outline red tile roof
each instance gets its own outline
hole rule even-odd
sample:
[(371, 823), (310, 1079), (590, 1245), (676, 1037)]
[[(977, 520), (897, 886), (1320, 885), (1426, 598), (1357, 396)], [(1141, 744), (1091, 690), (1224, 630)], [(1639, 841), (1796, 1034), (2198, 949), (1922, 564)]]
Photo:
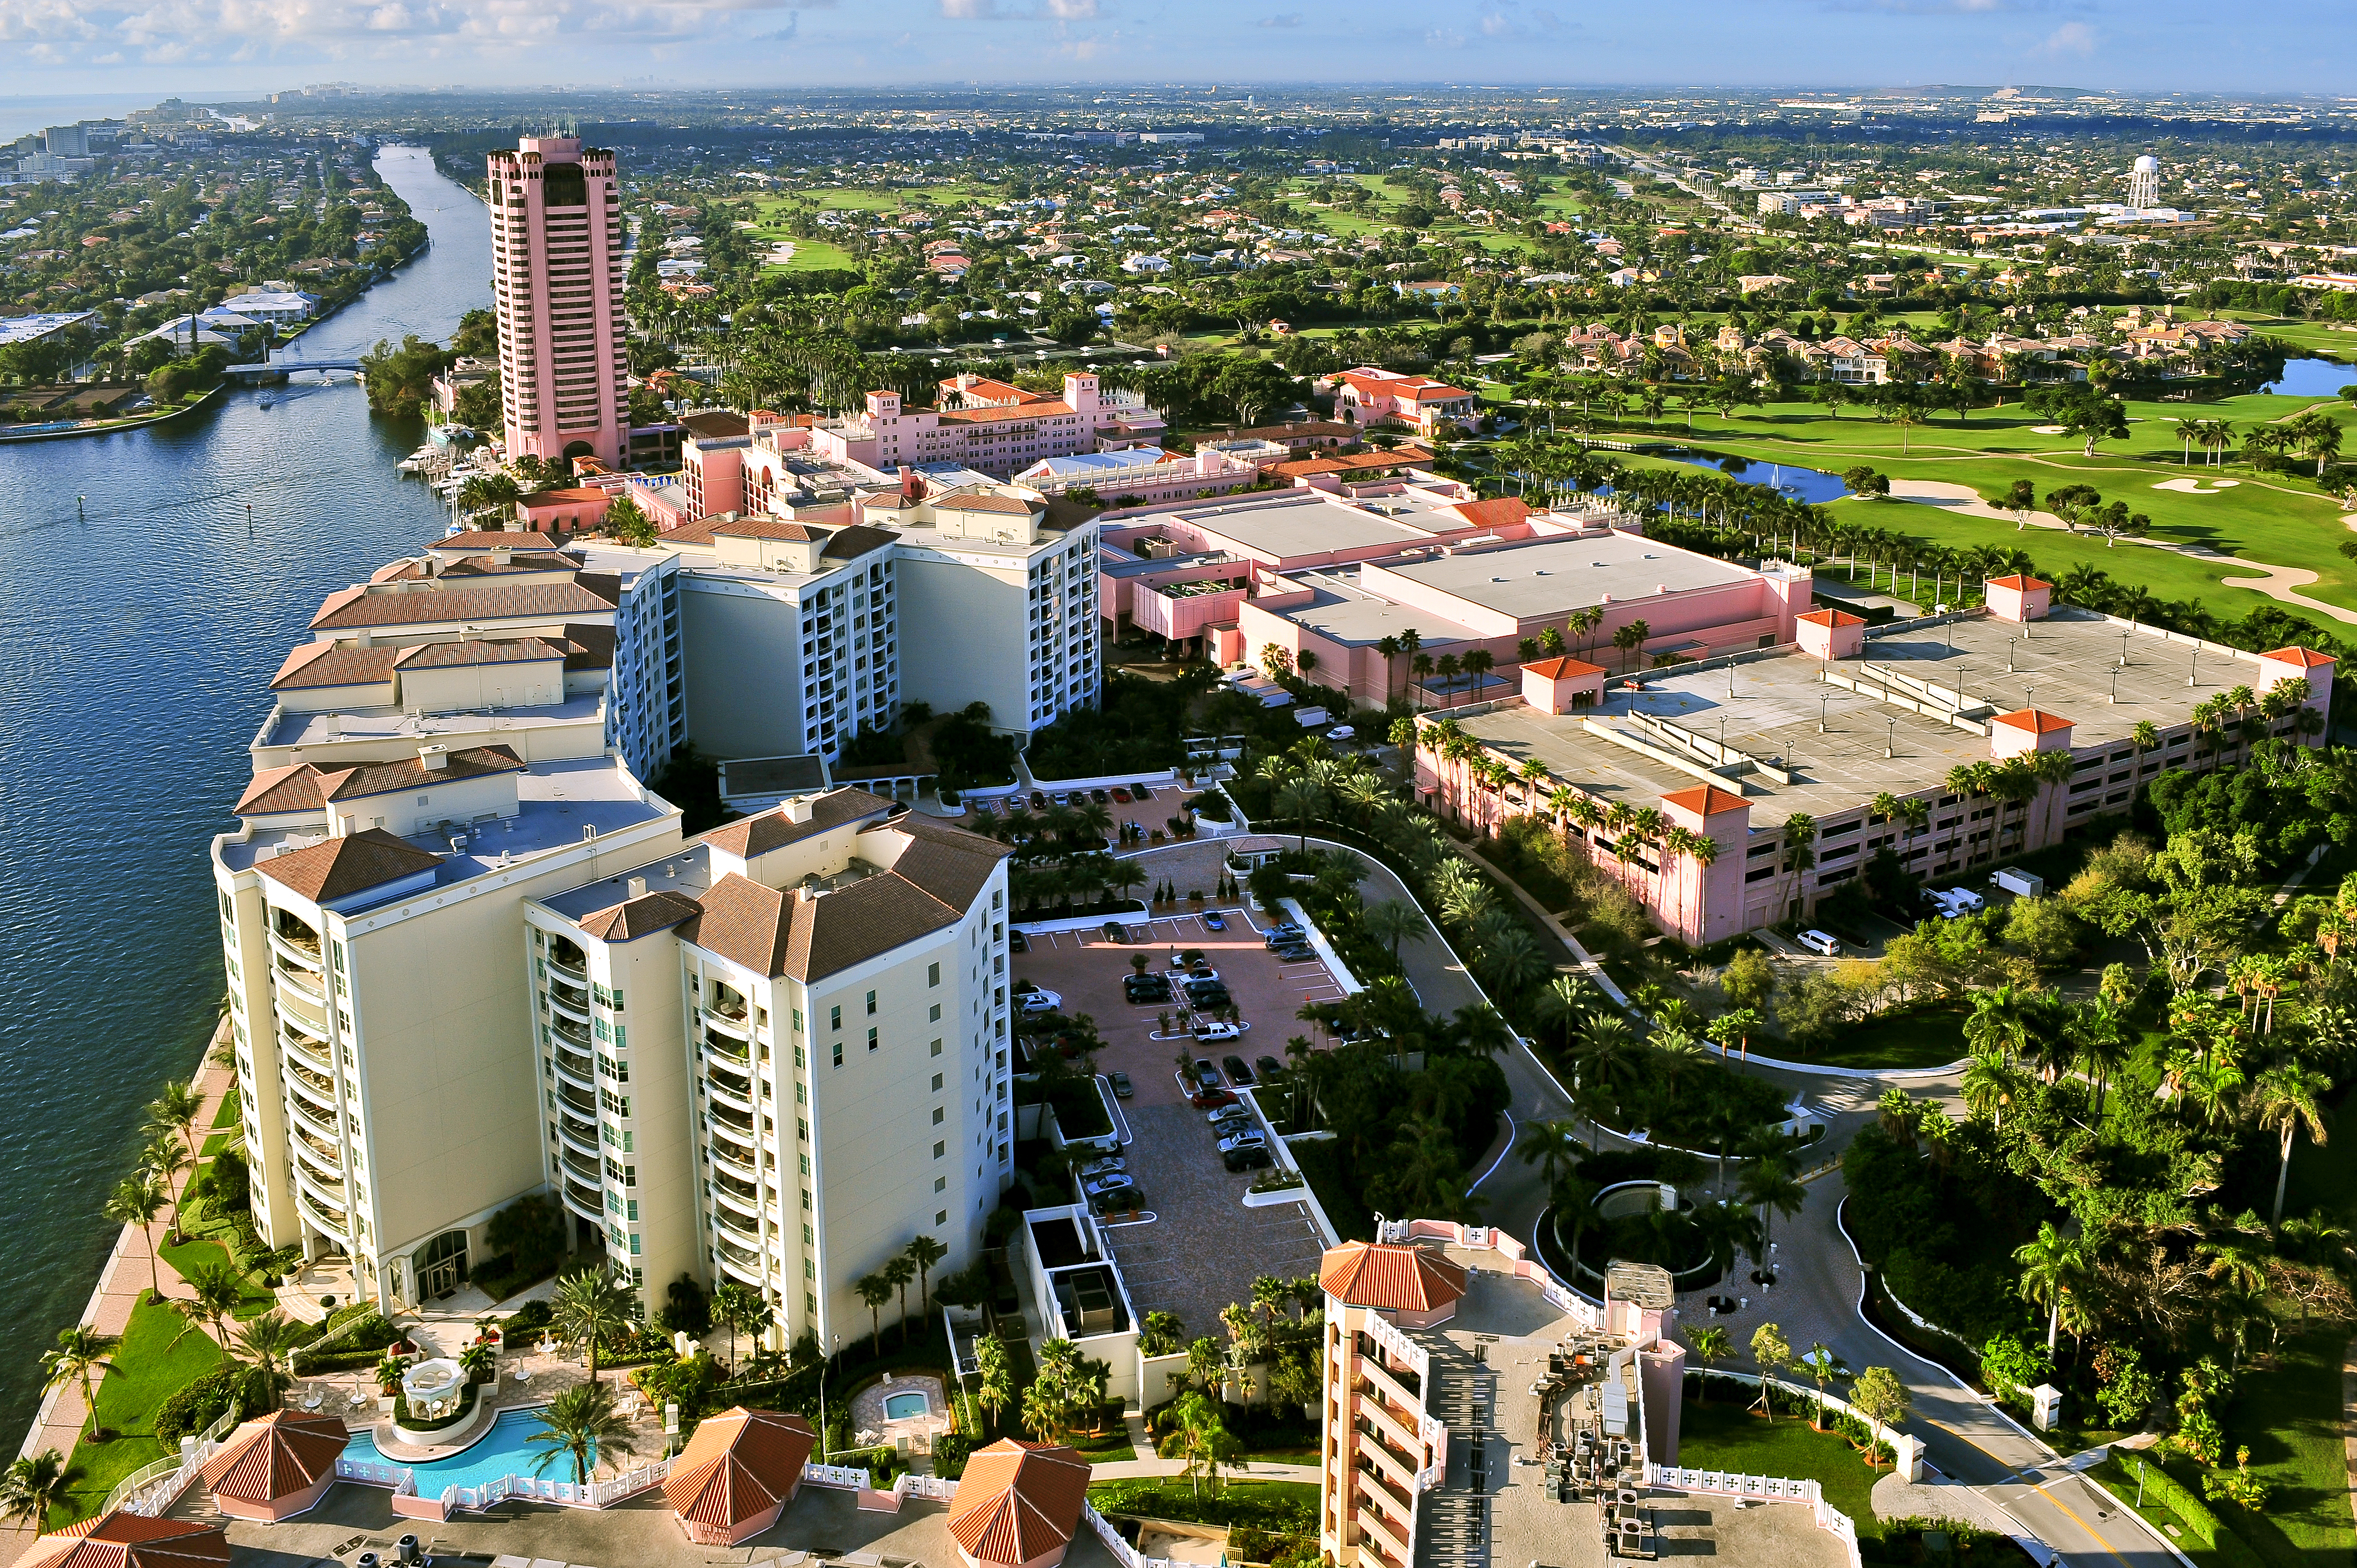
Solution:
[(783, 1503), (800, 1481), (803, 1467), (818, 1443), (813, 1426), (801, 1415), (738, 1407), (705, 1418), (671, 1467), (662, 1487), (667, 1503), (682, 1520), (729, 1530)]
[(1801, 621), (1830, 628), (1865, 625), (1864, 618), (1836, 609), (1824, 609), (1803, 614), (1795, 618)]
[(301, 1493), (334, 1473), (335, 1463), (349, 1443), (349, 1432), (342, 1417), (282, 1410), (240, 1425), (199, 1474), (217, 1497), (264, 1504)]
[(948, 1531), (965, 1555), (978, 1562), (1013, 1568), (1068, 1546), (1077, 1531), (1091, 1475), (1089, 1463), (1070, 1447), (1029, 1443), (1009, 1438), (977, 1450), (970, 1455), (947, 1520)]
[(429, 871), (441, 865), (441, 856), (413, 847), (384, 830), (371, 829), (263, 860), (254, 867), (260, 874), (316, 902), (328, 902), (387, 883)]
[(1563, 655), (1523, 664), (1521, 668), (1527, 672), (1532, 672), (1551, 680), (1580, 679), (1607, 673), (1605, 669), (1567, 655)]
[(325, 798), (320, 789), (317, 770), (307, 764), (298, 763), (257, 772), (232, 809), (235, 815), (249, 816), (324, 810)]
[(2307, 669), (2337, 663), (2336, 660), (2331, 656), (2303, 648), (2290, 647), (2261, 655), (2266, 660), (2296, 663)]
[(1706, 817), (1749, 808), (1743, 796), (1707, 785), (1696, 786), (1665, 794), (1664, 802)]
[(692, 897), (673, 891), (659, 891), (583, 915), (576, 923), (585, 933), (605, 942), (625, 942), (676, 925), (700, 913), (700, 907)]
[(1349, 1241), (1324, 1253), (1319, 1276), (1322, 1287), (1349, 1305), (1383, 1310), (1418, 1313), (1431, 1312), (1462, 1298), (1466, 1289), (1464, 1270), (1436, 1254), (1414, 1246)]
[(1529, 516), (1532, 510), (1522, 498), (1502, 497), (1490, 499), (1458, 504), (1451, 508), (1479, 528), (1495, 528), (1521, 523)]
[(222, 1526), (167, 1518), (147, 1518), (118, 1510), (66, 1527), (38, 1542), (18, 1560), (19, 1568), (226, 1568), (231, 1558)]
[(2020, 574), (1989, 580), (1986, 585), (2021, 591), (2028, 591), (2050, 588), (2052, 584)]
[(300, 644), (292, 650), (270, 684), (273, 690), (307, 689), (331, 686), (382, 683), (391, 681), (395, 659), (404, 650), (393, 647), (362, 647), (351, 642), (314, 641)]
[(1991, 723), (2043, 734), (2072, 729), (2074, 721), (2030, 708), (1997, 715)]
[(468, 579), (453, 585), (432, 579), (372, 591), (365, 587), (349, 588), (328, 596), (308, 626), (314, 630), (517, 618), (557, 620), (613, 610), (617, 601), (602, 596), (580, 579), (591, 575), (581, 574), (572, 582), (509, 583)]

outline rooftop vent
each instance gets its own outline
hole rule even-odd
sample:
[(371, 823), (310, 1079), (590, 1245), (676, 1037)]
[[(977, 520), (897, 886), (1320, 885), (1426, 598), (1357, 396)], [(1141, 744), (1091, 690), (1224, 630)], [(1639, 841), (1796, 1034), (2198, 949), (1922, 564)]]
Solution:
[(628, 897), (631, 901), (646, 897), (648, 891), (648, 880), (640, 875), (628, 879)]

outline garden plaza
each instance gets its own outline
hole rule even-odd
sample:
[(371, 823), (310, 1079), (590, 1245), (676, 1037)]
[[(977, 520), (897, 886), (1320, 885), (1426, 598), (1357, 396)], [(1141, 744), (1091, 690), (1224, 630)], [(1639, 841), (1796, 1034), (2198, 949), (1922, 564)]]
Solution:
[[(2100, 814), (2123, 809), (2138, 785), (2170, 766), (2200, 770), (2242, 753), (2233, 726), (2197, 735), (2196, 710), (2222, 698), (2229, 721), (2238, 702), (2273, 734), (2313, 745), (2330, 700), (2334, 660), (2297, 647), (2257, 655), (2075, 608), (2049, 609), (2050, 585), (2031, 577), (1991, 580), (1986, 608), (1876, 628), (1832, 608), (1800, 616), (1792, 643), (1755, 653), (1618, 675), (1570, 658), (1523, 666), (1521, 693), (1457, 716), (1425, 714), (1415, 771), (1420, 796), (1455, 820), (1493, 828), (1510, 815), (1552, 808), (1570, 836), (1626, 880), (1664, 930), (1696, 947), (1808, 913), (1821, 895), (1852, 879), (1885, 847), (1915, 876), (1940, 877), (2040, 851)], [(1883, 796), (1922, 803), (1915, 818), (1880, 819), (1872, 803)], [(1957, 768), (1985, 768), (1964, 790), (1953, 787)], [(2303, 682), (2269, 703), (2271, 688)]]

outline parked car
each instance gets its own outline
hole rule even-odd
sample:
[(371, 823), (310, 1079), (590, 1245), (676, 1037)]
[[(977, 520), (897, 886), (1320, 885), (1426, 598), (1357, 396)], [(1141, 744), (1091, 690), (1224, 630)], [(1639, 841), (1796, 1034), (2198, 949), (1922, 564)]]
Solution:
[(1265, 947), (1272, 949), (1288, 941), (1306, 941), (1307, 931), (1297, 924), (1286, 923), (1265, 928), (1262, 932)]
[(1044, 990), (1034, 990), (1020, 994), (1016, 998), (1019, 1011), (1028, 1015), (1042, 1015), (1055, 1011), (1060, 1004), (1060, 993)]
[(1058, 791), (1050, 797), (1053, 805), (1063, 806), (1070, 805), (1072, 798), (1069, 792)]
[[(1207, 1117), (1207, 1121), (1214, 1129), (1221, 1129), (1231, 1125), (1254, 1126), (1252, 1115), (1239, 1104), (1227, 1107), (1212, 1111)], [(1220, 1136), (1231, 1135), (1227, 1131), (1222, 1131)]]
[(1207, 911), (1202, 918), (1202, 922), (1206, 929), (1214, 931), (1223, 931), (1226, 928), (1224, 918), (1218, 910)]
[(1327, 732), (1327, 738), (1330, 741), (1349, 741), (1355, 738), (1355, 727), (1349, 725), (1340, 725)]
[(1144, 783), (1133, 783), (1130, 787), (1134, 799), (1142, 801), (1150, 801), (1155, 798), (1151, 787)]
[(1234, 1173), (1267, 1168), (1273, 1165), (1273, 1156), (1265, 1143), (1263, 1144), (1244, 1145), (1222, 1155), (1223, 1163), (1228, 1172)]
[(1202, 961), (1197, 960), (1182, 978), (1190, 986), (1202, 983), (1219, 983), (1222, 979), (1220, 972)]
[(1258, 1079), (1264, 1082), (1279, 1075), (1285, 1070), (1282, 1063), (1274, 1056), (1263, 1055), (1256, 1058), (1255, 1062)]
[(1801, 946), (1808, 950), (1828, 958), (1839, 957), (1843, 951), (1839, 940), (1824, 931), (1812, 929), (1801, 932), (1796, 940)]
[(1092, 1198), (1100, 1197), (1111, 1193), (1122, 1192), (1134, 1189), (1135, 1185), (1132, 1178), (1125, 1174), (1115, 1173), (1085, 1182), (1084, 1190)]
[(1112, 799), (1115, 803), (1129, 803), (1132, 798), (1128, 790), (1125, 788), (1115, 788), (1111, 791)]
[(1232, 1092), (1223, 1088), (1200, 1090), (1189, 1096), (1189, 1101), (1196, 1109), (1209, 1111), (1237, 1106), (1238, 1102)]
[(1107, 1073), (1107, 1079), (1115, 1096), (1120, 1099), (1130, 1099), (1134, 1093), (1134, 1086), (1126, 1072), (1116, 1070)]
[(1266, 1147), (1266, 1137), (1257, 1128), (1239, 1132), (1222, 1139), (1219, 1144), (1220, 1151), (1223, 1155), (1240, 1149), (1251, 1147)]
[(1096, 804), (1109, 804), (1110, 799), (1108, 789), (1098, 788), (1090, 790), (1090, 797)]
[(1007, 937), (1011, 952), (1020, 953), (1028, 951), (1028, 941), (1024, 933), (1019, 930), (1012, 930)]
[(1270, 950), (1281, 963), (1296, 963), (1316, 961), (1318, 956), (1313, 949), (1305, 944), (1287, 944)]
[(1193, 1038), (1200, 1044), (1219, 1043), (1240, 1038), (1243, 1031), (1238, 1026), (1220, 1021), (1204, 1021), (1196, 1023), (1192, 1030)]
[(1102, 1194), (1091, 1195), (1088, 1200), (1091, 1211), (1100, 1216), (1134, 1213), (1144, 1208), (1146, 1199), (1142, 1190), (1133, 1185)]
[(1029, 804), (1034, 811), (1045, 811), (1049, 802), (1044, 792), (1034, 789), (1029, 796)]
[(1107, 1156), (1088, 1163), (1079, 1167), (1078, 1173), (1084, 1182), (1125, 1171), (1125, 1162), (1121, 1156)]
[(1223, 1080), (1217, 1067), (1208, 1058), (1197, 1058), (1193, 1065), (1193, 1072), (1199, 1085), (1205, 1090), (1223, 1087)]
[(1250, 1065), (1239, 1055), (1229, 1054), (1222, 1057), (1221, 1064), (1230, 1083), (1238, 1087), (1252, 1087), (1255, 1082), (1255, 1076)]
[(1200, 1011), (1214, 1012), (1229, 1007), (1233, 1000), (1224, 986), (1214, 983), (1201, 988), (1188, 988), (1186, 999), (1189, 1006)]
[(1151, 1004), (1169, 1002), (1172, 992), (1167, 980), (1156, 973), (1142, 976), (1132, 975), (1125, 979), (1124, 985), (1125, 999), (1133, 1004)]
[(1118, 921), (1106, 921), (1101, 929), (1101, 934), (1107, 942), (1119, 945), (1126, 945), (1130, 940), (1127, 928)]

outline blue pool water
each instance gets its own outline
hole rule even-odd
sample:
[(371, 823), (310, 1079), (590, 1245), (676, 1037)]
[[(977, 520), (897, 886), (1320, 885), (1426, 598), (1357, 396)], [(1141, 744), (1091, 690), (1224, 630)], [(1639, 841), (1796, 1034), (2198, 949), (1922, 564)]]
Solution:
[(890, 1395), (885, 1400), (885, 1410), (888, 1419), (899, 1420), (924, 1416), (930, 1412), (930, 1403), (926, 1394), (916, 1391)]
[[(449, 1486), (477, 1487), (510, 1475), (533, 1477), (535, 1465), (547, 1451), (545, 1445), (532, 1444), (527, 1439), (545, 1428), (539, 1408), (502, 1412), (484, 1437), (462, 1452), (437, 1461), (411, 1465), (418, 1495), (436, 1498)], [(366, 1432), (353, 1434), (343, 1457), (362, 1464), (400, 1465), (384, 1457)], [(549, 1465), (544, 1478), (569, 1483), (576, 1478), (570, 1455)]]
[(1741, 483), (1773, 487), (1786, 496), (1816, 505), (1837, 499), (1849, 493), (1837, 475), (1801, 467), (1731, 457), (1723, 459), (1689, 455), (1678, 456), (1675, 460), (1723, 473)]
[(2357, 365), (2319, 357), (2287, 360), (2282, 378), (2261, 388), (2265, 392), (2307, 397), (2327, 397), (2338, 395), (2341, 388), (2357, 382)]

